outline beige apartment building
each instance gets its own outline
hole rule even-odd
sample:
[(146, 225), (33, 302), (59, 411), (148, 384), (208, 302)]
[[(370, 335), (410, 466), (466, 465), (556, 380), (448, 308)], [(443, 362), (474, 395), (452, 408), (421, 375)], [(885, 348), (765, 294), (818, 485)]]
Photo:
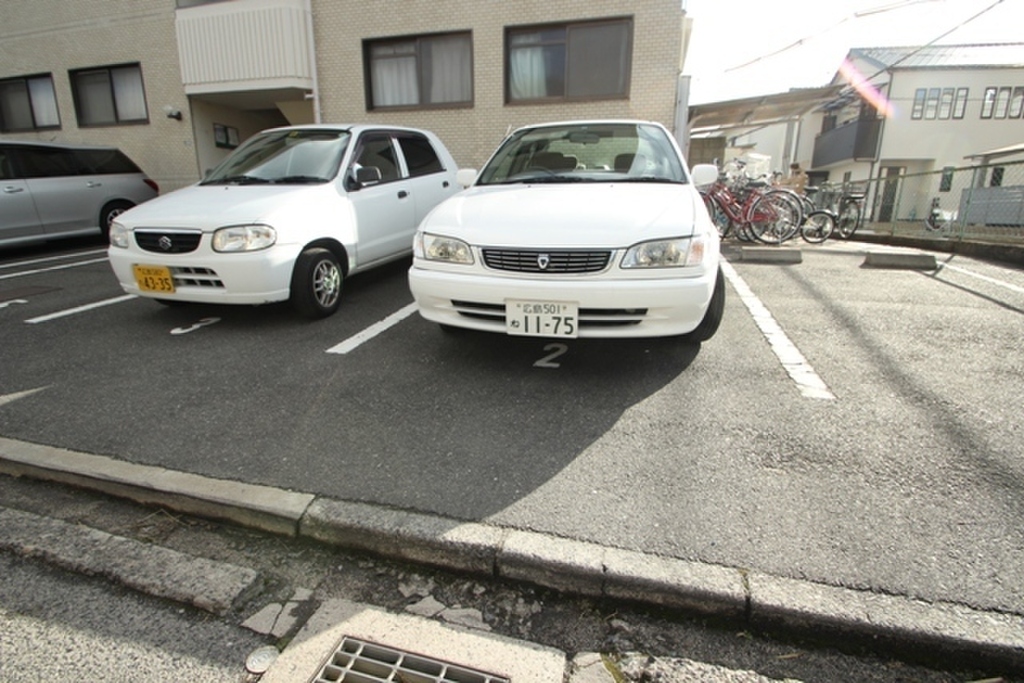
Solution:
[(442, 136), (461, 166), (478, 166), (510, 129), (537, 121), (613, 117), (650, 119), (675, 128), (681, 79), (685, 13), (679, 0), (183, 0), (4, 0), (0, 5), (0, 135), (6, 138), (119, 145), (167, 192), (194, 182), (251, 134), (271, 126), (320, 122), (343, 123), (372, 122), (428, 128)]

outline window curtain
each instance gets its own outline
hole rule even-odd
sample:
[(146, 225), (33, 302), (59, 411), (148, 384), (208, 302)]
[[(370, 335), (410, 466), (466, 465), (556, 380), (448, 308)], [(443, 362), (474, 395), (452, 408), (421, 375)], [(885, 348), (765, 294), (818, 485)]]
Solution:
[(59, 125), (59, 118), (57, 106), (52, 80), (48, 78), (35, 78), (28, 81), (28, 88), (36, 127), (50, 127)]
[(13, 82), (0, 84), (0, 119), (3, 123), (4, 130), (29, 130), (33, 127), (29, 96), (24, 84), (21, 80)]
[(147, 115), (145, 98), (141, 72), (138, 67), (112, 69), (111, 75), (118, 121), (130, 121), (145, 120)]
[(388, 106), (417, 105), (420, 101), (417, 74), (417, 67), (414, 43), (397, 45), (383, 45), (374, 48), (372, 53), (371, 74), (371, 85), (373, 96), (373, 105), (381, 107)]
[(470, 102), (472, 98), (471, 43), (467, 36), (452, 36), (425, 40), (421, 47), (426, 81), (424, 89), (428, 92), (428, 103)]
[(80, 73), (76, 79), (80, 122), (86, 125), (116, 123), (116, 118), (113, 103), (111, 99), (111, 89), (108, 71), (93, 71)]

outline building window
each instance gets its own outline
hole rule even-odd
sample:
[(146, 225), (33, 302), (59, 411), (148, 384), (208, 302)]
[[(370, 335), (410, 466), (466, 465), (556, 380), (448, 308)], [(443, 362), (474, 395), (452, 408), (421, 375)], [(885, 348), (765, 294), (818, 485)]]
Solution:
[(60, 124), (56, 99), (51, 74), (0, 80), (0, 131), (11, 132), (59, 128)]
[(942, 91), (939, 103), (938, 114), (938, 118), (943, 120), (951, 118), (954, 98), (954, 88), (944, 88)]
[(911, 115), (911, 119), (918, 120), (923, 118), (925, 103), (927, 96), (927, 89), (923, 88), (917, 88), (915, 93)]
[(628, 97), (631, 71), (632, 43), (632, 21), (627, 19), (608, 21), (523, 28), (508, 28), (506, 34), (506, 99), (510, 102), (529, 102), (574, 99), (619, 99)]
[(932, 120), (937, 118), (941, 91), (939, 88), (932, 88), (928, 90), (928, 95), (925, 105), (924, 119)]
[(1020, 118), (1024, 109), (1024, 87), (1015, 87), (1011, 96), (1009, 105), (1008, 116), (1010, 118)]
[(952, 117), (955, 119), (963, 119), (965, 114), (966, 107), (968, 100), (969, 89), (965, 87), (963, 88), (957, 88), (954, 101)]
[(982, 119), (987, 119), (992, 118), (996, 97), (997, 88), (992, 87), (985, 88), (984, 98), (982, 103), (981, 116)]
[(79, 125), (83, 127), (148, 122), (148, 114), (140, 65), (135, 64), (106, 67), (99, 67), (69, 72)]
[(1011, 89), (1010, 87), (1002, 87), (997, 90), (995, 101), (994, 110), (993, 114), (994, 118), (1001, 119), (1006, 118), (1010, 99)]
[(470, 104), (473, 98), (472, 79), (472, 40), (469, 32), (391, 40), (369, 41), (364, 42), (364, 57), (368, 72), (367, 83), (369, 108), (450, 106), (460, 104)]
[(998, 187), (1002, 186), (1002, 184), (1005, 168), (1000, 166), (992, 168), (991, 176), (990, 181), (990, 187)]
[(952, 184), (956, 167), (948, 166), (942, 168), (939, 190), (941, 192), (950, 192), (952, 188)]

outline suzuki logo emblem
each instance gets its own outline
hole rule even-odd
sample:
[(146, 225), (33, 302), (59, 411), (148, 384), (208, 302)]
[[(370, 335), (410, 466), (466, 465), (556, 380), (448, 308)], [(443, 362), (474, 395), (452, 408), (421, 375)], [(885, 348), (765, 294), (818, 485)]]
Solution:
[(538, 266), (541, 270), (546, 270), (550, 264), (550, 256), (547, 254), (539, 254), (537, 258), (537, 262)]
[(173, 246), (172, 240), (168, 236), (164, 235), (159, 238), (158, 243), (159, 246), (162, 250), (167, 251), (171, 250)]

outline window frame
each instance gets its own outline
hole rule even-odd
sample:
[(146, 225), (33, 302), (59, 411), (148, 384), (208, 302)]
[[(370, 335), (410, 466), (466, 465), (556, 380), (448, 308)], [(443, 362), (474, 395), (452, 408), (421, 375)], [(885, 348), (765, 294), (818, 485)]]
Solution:
[(998, 88), (989, 86), (985, 88), (981, 107), (980, 118), (983, 119), (991, 119), (993, 116)]
[(926, 88), (917, 88), (915, 90), (911, 113), (911, 120), (919, 120), (923, 119), (926, 99), (927, 99), (928, 89)]
[[(567, 102), (589, 102), (630, 99), (634, 58), (635, 34), (635, 21), (633, 16), (619, 16), (600, 19), (511, 26), (505, 26), (504, 45), (504, 96), (506, 105), (557, 104)], [(573, 84), (570, 78), (573, 62), (571, 34), (573, 30), (620, 25), (625, 28), (625, 62), (623, 66), (621, 91), (609, 94), (593, 94), (571, 95)], [(561, 41), (545, 40), (528, 47), (564, 45), (564, 69), (562, 75), (562, 94), (533, 97), (513, 97), (512, 58), (514, 49), (513, 40), (516, 35), (562, 30), (563, 34)]]
[(969, 96), (969, 87), (957, 87), (955, 93), (952, 114), (952, 119), (964, 119)]
[[(469, 30), (445, 32), (363, 40), (363, 58), (366, 111), (423, 110), (470, 108), (474, 106), (475, 96), (475, 73), (473, 32)], [(424, 45), (432, 41), (453, 38), (465, 38), (468, 50), (468, 99), (434, 102), (424, 102), (424, 93), (430, 80), (427, 70)], [(417, 102), (413, 104), (375, 104), (374, 77), (374, 65), (379, 58), (374, 57), (374, 48), (395, 45), (412, 44), (413, 48), (411, 55), (415, 60), (415, 66), (417, 89)]]
[[(7, 133), (25, 132), (49, 130), (58, 130), (62, 128), (60, 113), (53, 81), (52, 73), (41, 73), (24, 76), (0, 79), (0, 85), (23, 85), (29, 113), (32, 123), (30, 127), (13, 127), (8, 125), (2, 113), (4, 107), (0, 106), (0, 132)], [(32, 82), (41, 83), (45, 81), (48, 86), (49, 102), (37, 102), (33, 95)], [(39, 124), (38, 119), (39, 107), (47, 105), (51, 106), (57, 123), (49, 124)]]
[[(75, 69), (68, 72), (76, 114), (77, 123), (80, 128), (90, 128), (150, 124), (148, 101), (146, 97), (145, 82), (141, 65), (137, 62), (126, 63), (98, 66)], [(113, 120), (99, 120), (93, 121), (85, 119), (86, 103), (83, 92), (85, 84), (80, 80), (85, 76), (105, 72), (109, 98), (101, 104), (108, 105), (113, 114)], [(143, 115), (138, 118), (121, 117), (119, 110), (126, 102), (119, 103), (115, 72), (133, 70), (138, 77), (141, 101), (135, 104), (141, 104)], [(130, 96), (124, 93), (125, 98)]]

